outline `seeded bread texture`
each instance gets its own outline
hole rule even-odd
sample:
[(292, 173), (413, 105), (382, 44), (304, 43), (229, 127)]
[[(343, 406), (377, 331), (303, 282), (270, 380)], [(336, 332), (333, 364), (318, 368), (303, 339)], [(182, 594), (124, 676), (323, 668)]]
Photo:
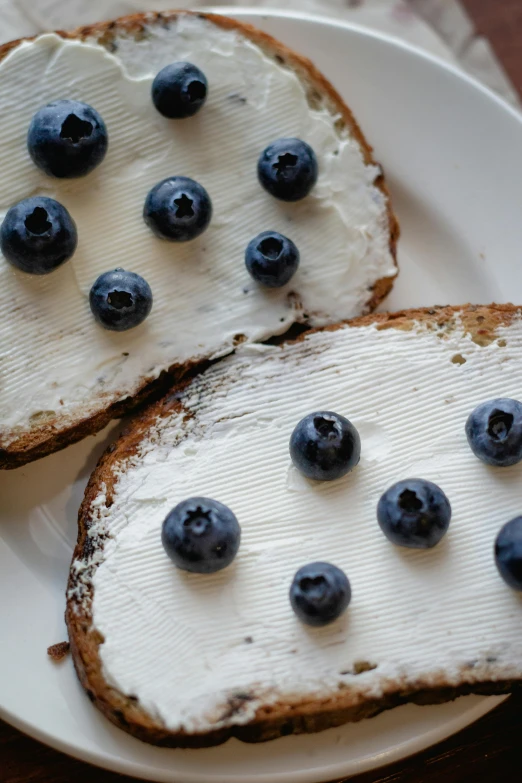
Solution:
[[(461, 673), (460, 684), (450, 679), (442, 668), (426, 679), (419, 679), (413, 684), (390, 678), (378, 696), (345, 687), (320, 701), (307, 699), (300, 702), (270, 704), (258, 709), (253, 720), (244, 725), (234, 725), (203, 733), (171, 732), (144, 710), (137, 699), (122, 693), (107, 683), (104, 677), (99, 651), (104, 637), (93, 627), (91, 612), (93, 591), (91, 578), (102, 557), (103, 542), (90, 536), (89, 531), (93, 523), (93, 503), (103, 489), (107, 508), (111, 506), (118, 473), (125, 470), (125, 462), (139, 453), (140, 445), (159, 418), (167, 417), (176, 412), (186, 412), (183, 406), (184, 395), (190, 390), (190, 380), (185, 380), (162, 399), (135, 417), (117, 441), (108, 448), (91, 476), (79, 514), (78, 540), (72, 563), (88, 563), (93, 565), (82, 587), (83, 597), (78, 599), (78, 570), (73, 566), (70, 574), (66, 615), (73, 658), (78, 675), (91, 701), (116, 725), (143, 741), (170, 747), (204, 747), (219, 744), (232, 737), (248, 742), (263, 741), (294, 733), (310, 733), (370, 717), (404, 703), (431, 704), (446, 702), (467, 694), (504, 694), (519, 686), (519, 681), (503, 677), (494, 660), (482, 662)], [(520, 318), (520, 309), (511, 305), (467, 306), (461, 307), (438, 307), (367, 316), (349, 322), (348, 326), (354, 328), (373, 325), (379, 330), (415, 330), (421, 326), (433, 331), (442, 338), (462, 326), (477, 346), (487, 346), (499, 338), (497, 330)], [(240, 695), (230, 700), (230, 717), (242, 709)], [(374, 666), (361, 661), (355, 674), (363, 673)], [(331, 332), (346, 324), (315, 331)]]
[[(164, 368), (164, 373), (156, 379), (141, 377), (139, 391), (133, 397), (127, 397), (92, 414), (77, 417), (73, 422), (63, 422), (58, 415), (36, 423), (24, 432), (5, 448), (0, 448), (0, 469), (12, 469), (50, 454), (103, 429), (111, 419), (120, 417), (162, 392), (185, 375), (192, 365), (180, 366), (173, 355), (171, 366)], [(295, 53), (268, 35), (251, 26), (221, 16), (209, 14), (196, 14), (224, 29), (235, 30), (258, 45), (266, 55), (294, 71), (305, 87), (311, 107), (323, 106), (339, 117), (340, 127), (346, 127), (360, 145), (367, 164), (373, 164), (372, 151), (349, 109), (331, 85), (309, 60)], [(190, 13), (185, 11), (137, 14), (80, 28), (71, 32), (57, 31), (64, 38), (96, 42), (111, 51), (117, 51), (118, 39), (131, 37), (138, 41), (147, 35), (147, 30), (157, 26), (167, 27), (181, 14)], [(390, 250), (395, 260), (399, 227), (391, 205), (383, 173), (374, 183), (387, 197)], [(393, 277), (386, 277), (374, 282), (367, 302), (361, 308), (363, 312), (371, 312), (385, 297), (393, 286)], [(24, 39), (20, 39), (0, 46), (0, 61), (4, 57)]]

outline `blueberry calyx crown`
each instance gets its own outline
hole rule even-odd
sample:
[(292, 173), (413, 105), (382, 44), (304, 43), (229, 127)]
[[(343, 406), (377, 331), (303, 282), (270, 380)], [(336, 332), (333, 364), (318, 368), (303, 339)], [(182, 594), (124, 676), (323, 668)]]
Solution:
[(146, 280), (138, 274), (119, 269), (101, 274), (92, 286), (89, 297), (91, 310), (98, 323), (106, 329), (113, 331), (125, 331), (141, 324), (147, 317), (152, 309), (153, 299), (152, 292)]
[(300, 255), (296, 246), (290, 239), (275, 231), (264, 231), (251, 240), (245, 252), (245, 265), (252, 278), (263, 285), (272, 288), (282, 287), (293, 277), (299, 265)]
[(191, 63), (180, 61), (165, 66), (156, 76), (152, 85), (152, 100), (159, 113), (170, 119), (181, 119), (193, 116), (202, 108), (206, 100), (208, 88), (207, 80), (204, 74), (198, 67)]
[(297, 617), (304, 623), (311, 626), (319, 627), (324, 626), (334, 621), (345, 611), (351, 600), (351, 587), (348, 579), (343, 571), (335, 565), (323, 562), (314, 562), (301, 567), (296, 573), (292, 582), (289, 595), (291, 605)]
[(241, 531), (237, 518), (227, 506), (213, 499), (201, 497), (193, 497), (179, 503), (165, 518), (162, 528), (162, 543), (167, 554), (178, 568), (195, 573), (214, 573), (230, 565), (236, 555), (240, 545)]
[(296, 426), (290, 438), (290, 454), (295, 467), (308, 478), (319, 480), (332, 480), (340, 478), (353, 469), (360, 462), (361, 444), (359, 434), (351, 422), (339, 414), (329, 411), (319, 411), (305, 416)]
[(258, 161), (258, 178), (262, 186), (274, 197), (284, 201), (296, 201), (305, 198), (310, 192), (316, 183), (318, 175), (318, 168), (317, 159), (314, 151), (310, 145), (298, 138), (281, 138), (269, 145), (262, 153)]
[(143, 211), (144, 220), (151, 230), (159, 237), (168, 241), (181, 242), (193, 240), (206, 230), (210, 222), (212, 214), (212, 204), (209, 196), (204, 187), (197, 182), (189, 178), (180, 176), (173, 176), (165, 179), (156, 184), (149, 192), (146, 198)]
[(73, 256), (77, 246), (77, 229), (72, 217), (64, 206), (55, 200), (44, 196), (37, 196), (25, 199), (12, 206), (7, 212), (0, 228), (0, 247), (3, 255), (10, 264), (29, 274), (44, 275), (52, 272)]
[(414, 478), (400, 481), (390, 487), (381, 497), (377, 506), (377, 518), (382, 531), (391, 542), (398, 546), (423, 549), (431, 548), (439, 543), (448, 530), (451, 517), (451, 506), (444, 492), (434, 483), (421, 479)]
[(29, 126), (27, 138), (28, 151), (34, 163), (49, 176), (60, 178), (73, 178), (85, 176), (102, 162), (106, 154), (108, 146), (108, 135), (106, 126), (100, 114), (91, 106), (82, 102), (67, 99), (55, 101), (44, 106), (34, 115)]
[(466, 435), (471, 449), (477, 458), (488, 464), (498, 467), (508, 467), (518, 463), (522, 460), (522, 402), (509, 398), (496, 398), (482, 403), (475, 408), (468, 418), (465, 427)]

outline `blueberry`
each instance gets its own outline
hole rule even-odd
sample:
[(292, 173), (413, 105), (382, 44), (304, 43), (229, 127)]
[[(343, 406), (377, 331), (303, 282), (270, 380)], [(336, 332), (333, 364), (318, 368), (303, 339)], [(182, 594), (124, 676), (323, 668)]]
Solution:
[(466, 423), (465, 430), (469, 444), (475, 456), (488, 464), (500, 467), (513, 465), (522, 460), (522, 404), (516, 400), (507, 398), (498, 398), (483, 403), (473, 410)]
[(14, 266), (27, 273), (42, 275), (51, 272), (70, 258), (74, 254), (77, 244), (77, 234), (76, 225), (65, 207), (53, 199), (41, 196), (37, 196), (20, 201), (9, 209), (0, 228), (0, 248), (5, 258)]
[(337, 619), (346, 609), (350, 602), (351, 596), (351, 589), (349, 581), (344, 572), (333, 564), (322, 562), (314, 562), (300, 568), (296, 573), (290, 588), (290, 602), (295, 613), (302, 622), (308, 625), (318, 627), (327, 625)]
[(423, 479), (408, 479), (396, 483), (383, 494), (378, 503), (377, 516), (380, 527), (387, 538), (397, 546), (422, 549), (434, 547), (447, 532), (451, 517), (451, 506), (445, 494), (437, 485)]
[(314, 150), (305, 142), (296, 138), (283, 138), (274, 142), (263, 151), (258, 162), (258, 178), (263, 187), (273, 196), (284, 201), (297, 201), (307, 196), (317, 181), (318, 173), (318, 165)]
[(106, 154), (108, 143), (107, 129), (101, 117), (95, 109), (87, 104), (72, 100), (57, 100), (41, 108), (33, 117), (29, 127), (27, 141), (29, 153), (35, 164), (48, 175), (60, 178), (72, 178), (86, 175), (102, 162)]
[(167, 516), (163, 523), (162, 532), (162, 542), (166, 552), (178, 568), (195, 573), (214, 573), (228, 566), (234, 559), (239, 549), (241, 532), (239, 524), (235, 516), (229, 508), (216, 500), (202, 497), (194, 497), (179, 503)]
[(505, 525), (503, 527), (498, 534), (495, 545), (495, 559), (497, 567), (502, 577), (509, 586), (515, 590), (522, 591), (522, 515), (513, 519)]
[(330, 411), (322, 411), (308, 414), (296, 426), (291, 436), (290, 443), (290, 453), (292, 461), (298, 470), (308, 478), (319, 480), (332, 480), (340, 478), (353, 469), (359, 463), (361, 448), (360, 437), (355, 427), (344, 417)]
[(292, 277), (298, 268), (300, 257), (298, 249), (292, 241), (278, 232), (266, 231), (261, 233), (248, 244), (245, 254), (245, 263), (248, 271), (254, 280), (270, 288), (277, 288), (285, 285)]
[(106, 329), (117, 331), (124, 331), (136, 327), (144, 321), (151, 311), (153, 299), (150, 287), (142, 277), (132, 272), (127, 272), (120, 268), (104, 273), (97, 278), (90, 291), (90, 307), (97, 321)]
[(164, 67), (156, 76), (152, 85), (152, 100), (157, 110), (166, 118), (180, 119), (192, 116), (201, 109), (206, 100), (208, 86), (206, 77), (199, 68), (189, 62), (176, 62)]
[(192, 240), (204, 232), (210, 222), (212, 214), (212, 206), (210, 198), (207, 192), (200, 184), (189, 178), (180, 176), (175, 176), (163, 180), (153, 187), (147, 196), (144, 207), (143, 216), (146, 223), (157, 236), (167, 240), (180, 242)]

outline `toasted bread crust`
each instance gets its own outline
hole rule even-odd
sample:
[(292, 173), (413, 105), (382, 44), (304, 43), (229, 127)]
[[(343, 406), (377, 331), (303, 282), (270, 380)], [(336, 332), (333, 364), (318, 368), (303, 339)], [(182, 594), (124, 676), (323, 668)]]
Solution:
[[(491, 680), (486, 669), (473, 669), (473, 682), (466, 681), (467, 672), (463, 672), (463, 681), (457, 687), (449, 681), (443, 671), (433, 673), (428, 681), (419, 679), (414, 686), (396, 680), (386, 683), (381, 696), (368, 698), (352, 692), (347, 687), (321, 702), (307, 700), (291, 704), (279, 703), (259, 709), (253, 721), (248, 724), (199, 734), (169, 731), (157, 723), (134, 701), (108, 685), (104, 678), (98, 649), (104, 638), (92, 627), (92, 618), (87, 606), (70, 597), (67, 603), (66, 617), (74, 663), (79, 677), (90, 698), (109, 720), (137, 738), (153, 744), (172, 747), (205, 747), (220, 744), (232, 736), (246, 742), (265, 741), (289, 734), (314, 732), (373, 716), (383, 711), (405, 703), (428, 704), (442, 703), (470, 693), (487, 695), (508, 693), (521, 686), (519, 682), (510, 680)], [(191, 381), (185, 380), (165, 397), (136, 416), (117, 440), (104, 453), (90, 479), (78, 517), (78, 539), (72, 561), (88, 558), (92, 552), (92, 543), (88, 533), (91, 522), (91, 506), (104, 484), (108, 505), (111, 504), (115, 480), (115, 469), (136, 453), (141, 441), (158, 418), (183, 410), (181, 401), (183, 389)], [(347, 325), (354, 328), (375, 324), (377, 328), (411, 330), (417, 322), (432, 325), (434, 329), (451, 331), (455, 327), (457, 313), (475, 343), (486, 346), (496, 338), (496, 329), (509, 325), (521, 310), (513, 305), (467, 306), (461, 307), (440, 307), (406, 310), (391, 314), (375, 314), (352, 320)], [(74, 589), (76, 582), (72, 570), (68, 589)], [(342, 324), (313, 331), (332, 331), (339, 328)]]
[[(72, 31), (56, 31), (65, 39), (93, 40), (110, 49), (118, 35), (141, 37), (146, 27), (157, 25), (167, 25), (182, 13), (199, 16), (225, 29), (236, 30), (253, 41), (269, 56), (293, 68), (306, 87), (310, 106), (322, 102), (332, 111), (340, 115), (344, 123), (360, 144), (366, 164), (375, 164), (371, 150), (351, 112), (334, 88), (308, 59), (297, 54), (267, 34), (252, 26), (219, 15), (178, 11), (161, 13), (142, 13), (78, 28)], [(95, 414), (83, 416), (64, 428), (58, 418), (22, 434), (5, 449), (0, 449), (0, 469), (13, 469), (48, 455), (101, 430), (113, 419), (122, 416), (166, 389), (184, 375), (192, 363), (188, 363), (186, 367), (174, 365), (153, 382), (145, 379), (135, 395), (118, 402)], [(392, 209), (383, 173), (374, 183), (386, 195), (390, 237), (389, 248), (396, 264), (396, 247), (399, 234), (399, 226)], [(375, 282), (365, 309), (370, 313), (385, 298), (393, 286), (394, 278), (386, 277)], [(33, 39), (27, 38), (9, 42), (0, 46), (0, 60), (23, 41)]]

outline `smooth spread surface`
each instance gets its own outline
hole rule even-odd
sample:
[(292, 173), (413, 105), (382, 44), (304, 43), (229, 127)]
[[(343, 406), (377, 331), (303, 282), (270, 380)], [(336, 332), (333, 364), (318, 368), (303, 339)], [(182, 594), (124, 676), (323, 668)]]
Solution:
[[(76, 599), (90, 600), (84, 589), (94, 571), (93, 625), (105, 636), (100, 652), (106, 681), (127, 695), (136, 696), (147, 711), (170, 729), (204, 730), (248, 721), (262, 705), (328, 699), (348, 688), (354, 697), (378, 697), (390, 686), (416, 687), (521, 677), (522, 669), (521, 599), (500, 580), (493, 559), (493, 542), (502, 524), (519, 513), (522, 465), (496, 470), (477, 461), (467, 444), (463, 425), (473, 406), (494, 396), (522, 396), (522, 323), (518, 318), (485, 347), (476, 344), (457, 321), (453, 329), (420, 326), (408, 332), (367, 326), (314, 334), (298, 344), (282, 348), (252, 346), (221, 362), (190, 385), (182, 401), (191, 418), (176, 414), (157, 422), (135, 458), (120, 472), (110, 508), (102, 491), (93, 504), (91, 536), (97, 547), (94, 561), (74, 563), (77, 576)], [(163, 551), (160, 538), (161, 523), (172, 505), (194, 494), (211, 496), (231, 506), (243, 528), (239, 556), (230, 568), (215, 576), (188, 575), (174, 568)], [(448, 535), (436, 549), (422, 552), (397, 549), (382, 535), (375, 518), (376, 501), (390, 484), (413, 475), (438, 483), (452, 502), (453, 516)], [(290, 464), (287, 441), (297, 420), (316, 409), (333, 409), (353, 420), (362, 438), (361, 464), (344, 479), (323, 484), (306, 481)], [(345, 616), (327, 629), (308, 629), (300, 624), (289, 609), (288, 588), (297, 567), (319, 558), (343, 567), (351, 581), (354, 598)]]
[[(201, 19), (183, 16), (167, 29), (156, 25), (138, 40), (119, 37), (114, 55), (97, 45), (45, 35), (15, 48), (0, 65), (0, 98), (3, 109), (0, 155), (0, 217), (15, 201), (37, 193), (54, 197), (66, 206), (78, 225), (79, 245), (73, 260), (45, 279), (17, 272), (0, 257), (0, 445), (5, 447), (29, 427), (86, 416), (136, 392), (145, 379), (153, 379), (169, 365), (192, 358), (220, 355), (230, 351), (238, 334), (257, 341), (284, 330), (307, 314), (311, 323), (322, 324), (359, 314), (371, 296), (369, 288), (379, 278), (394, 275), (384, 197), (373, 184), (379, 168), (364, 165), (359, 145), (336, 127), (336, 119), (325, 109), (310, 109), (298, 78), (236, 32), (223, 30)], [(103, 116), (109, 131), (109, 151), (103, 164), (85, 179), (60, 181), (47, 178), (32, 164), (26, 149), (26, 132), (31, 117), (44, 103), (59, 98), (79, 99), (93, 105)], [(203, 183), (213, 200), (214, 216), (210, 229), (195, 242), (177, 245), (157, 240), (142, 222), (142, 208), (147, 191), (168, 175), (187, 175)], [(320, 177), (313, 194), (301, 203), (283, 205), (264, 192), (256, 180), (256, 163), (261, 150), (276, 137), (296, 135), (311, 143), (319, 158)], [(99, 273), (120, 266), (145, 276), (155, 295), (152, 314), (142, 326), (123, 334), (108, 333), (95, 324), (88, 305), (88, 291)], [(149, 98), (152, 79), (161, 67), (174, 60), (191, 60), (204, 70), (209, 80), (209, 99), (198, 116), (181, 122), (168, 121), (155, 111)], [(293, 280), (282, 290), (266, 292), (256, 286), (245, 271), (242, 254), (250, 238), (269, 228), (290, 236), (301, 249), (301, 268)]]

